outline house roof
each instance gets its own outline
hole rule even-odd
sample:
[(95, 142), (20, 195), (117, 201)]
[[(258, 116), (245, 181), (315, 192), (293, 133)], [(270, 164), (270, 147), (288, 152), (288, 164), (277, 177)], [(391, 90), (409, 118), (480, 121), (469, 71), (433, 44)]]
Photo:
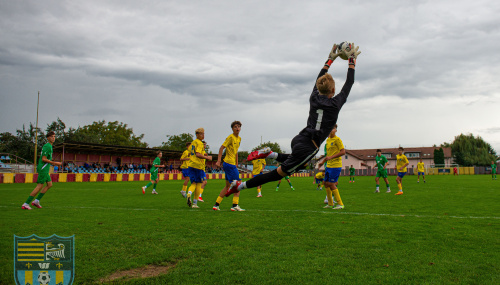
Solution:
[[(434, 150), (441, 147), (409, 147), (405, 149), (404, 153), (420, 153), (419, 158), (434, 159)], [(361, 160), (375, 160), (376, 150), (378, 149), (362, 149), (360, 150), (346, 150), (347, 153)], [(387, 159), (391, 160), (395, 160), (398, 153), (398, 148), (381, 148), (382, 154), (387, 154), (389, 153), (393, 155)], [(451, 148), (443, 147), (444, 155), (445, 158), (452, 158)]]

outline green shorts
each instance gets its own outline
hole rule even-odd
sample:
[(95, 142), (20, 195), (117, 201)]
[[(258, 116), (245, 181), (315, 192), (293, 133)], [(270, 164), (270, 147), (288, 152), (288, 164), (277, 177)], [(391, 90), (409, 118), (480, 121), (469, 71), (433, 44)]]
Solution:
[(38, 184), (42, 184), (50, 182), (52, 182), (51, 179), (50, 174), (48, 173), (39, 173), (38, 176), (36, 183)]
[(156, 173), (151, 173), (150, 180), (152, 181), (156, 181), (158, 178), (158, 174)]
[(381, 171), (377, 171), (376, 175), (377, 179), (379, 177), (385, 178), (388, 178), (387, 170), (383, 170)]

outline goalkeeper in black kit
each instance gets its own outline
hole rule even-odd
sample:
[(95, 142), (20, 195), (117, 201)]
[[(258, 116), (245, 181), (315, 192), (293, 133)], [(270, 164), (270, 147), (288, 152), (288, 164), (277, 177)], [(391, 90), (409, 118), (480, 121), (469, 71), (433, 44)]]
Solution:
[(342, 51), (348, 59), (348, 66), (347, 79), (340, 93), (335, 96), (335, 82), (330, 74), (327, 73), (332, 63), (342, 53), (337, 50), (337, 45), (334, 45), (324, 66), (321, 70), (316, 81), (309, 100), (310, 106), (309, 114), (306, 127), (296, 136), (292, 140), (291, 144), (292, 154), (281, 154), (273, 152), (267, 147), (250, 153), (247, 159), (249, 161), (262, 158), (270, 158), (275, 159), (282, 164), (277, 169), (270, 172), (253, 178), (245, 182), (237, 181), (233, 181), (225, 196), (228, 196), (241, 190), (256, 187), (266, 183), (279, 180), (286, 176), (291, 175), (297, 171), (304, 168), (311, 159), (315, 157), (321, 144), (327, 138), (337, 122), (338, 115), (349, 94), (355, 78), (355, 67), (357, 56), (362, 52), (352, 43), (348, 50)]

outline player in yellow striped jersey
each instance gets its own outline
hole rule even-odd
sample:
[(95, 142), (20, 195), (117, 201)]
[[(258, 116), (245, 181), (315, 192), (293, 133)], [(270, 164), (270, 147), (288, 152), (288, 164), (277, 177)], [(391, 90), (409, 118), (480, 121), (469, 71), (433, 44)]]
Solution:
[(407, 172), (407, 165), (409, 165), (409, 162), (407, 158), (404, 154), (404, 149), (403, 147), (399, 147), (398, 151), (399, 153), (396, 157), (397, 162), (396, 165), (396, 170), (398, 171), (398, 175), (396, 179), (396, 181), (398, 185), (399, 191), (394, 195), (401, 195), (403, 194), (402, 185), (402, 180), (405, 175)]
[[(188, 190), (187, 195), (187, 205), (192, 208), (199, 208), (197, 204), (198, 198), (200, 194), (203, 181), (206, 178), (204, 170), (205, 170), (205, 159), (212, 160), (212, 156), (203, 155), (204, 151), (204, 145), (202, 141), (204, 138), (204, 128), (199, 128), (195, 130), (197, 138), (191, 144), (191, 151), (189, 165), (189, 174), (191, 185)], [(191, 196), (194, 195), (193, 201), (191, 201)]]
[(421, 158), (419, 163), (417, 163), (418, 174), (417, 183), (419, 183), (419, 179), (420, 175), (422, 175), (424, 182), (425, 183), (426, 183), (425, 176), (425, 170), (424, 166), (423, 159)]
[[(327, 152), (326, 157), (323, 159), (322, 164), (326, 162), (325, 173), (325, 187), (327, 194), (328, 205), (323, 208), (343, 209), (344, 205), (340, 196), (339, 191), (337, 187), (339, 178), (342, 168), (342, 156), (345, 155), (345, 149), (341, 139), (336, 135), (337, 129), (337, 123), (326, 140), (326, 144)], [(332, 193), (338, 205), (334, 207), (334, 203), (332, 195)]]
[[(265, 159), (257, 159), (252, 161), (253, 165), (252, 175), (255, 177), (263, 174), (262, 173), (262, 172), (266, 165), (266, 163)], [(262, 187), (260, 184), (257, 188), (258, 193), (257, 197), (262, 197), (262, 193), (261, 192)]]
[[(231, 123), (231, 128), (233, 132), (231, 135), (229, 135), (221, 146), (219, 150), (218, 157), (216, 164), (217, 167), (222, 167), (225, 173), (226, 185), (221, 191), (218, 197), (214, 206), (213, 205), (213, 210), (220, 210), (219, 206), (226, 194), (233, 180), (234, 181), (242, 181), (239, 177), (239, 172), (237, 168), (238, 162), (238, 150), (241, 142), (241, 138), (239, 135), (242, 125), (240, 121), (235, 121)], [(239, 207), (239, 192), (233, 195), (233, 203), (231, 211), (246, 211)], [(222, 155), (224, 150), (227, 151), (223, 163), (222, 160)]]
[(317, 189), (315, 190), (322, 190), (322, 188), (324, 181), (325, 174), (324, 171), (319, 171), (315, 176), (315, 182), (313, 182), (317, 185)]
[[(204, 191), (204, 189), (207, 183), (207, 178), (205, 170), (206, 168), (206, 160), (202, 160), (204, 161), (203, 167), (204, 173), (204, 177), (201, 188), (200, 194), (198, 200), (200, 202), (204, 202), (203, 198), (202, 200), (202, 195)], [(206, 141), (202, 141), (204, 146), (203, 155), (205, 156), (207, 155), (206, 148)]]
[(187, 142), (185, 143), (186, 149), (183, 153), (180, 159), (180, 161), (182, 161), (181, 169), (183, 177), (184, 182), (182, 187), (181, 194), (184, 198), (186, 198), (186, 194), (187, 186), (189, 182), (188, 163), (189, 165), (190, 155), (190, 148), (191, 142)]

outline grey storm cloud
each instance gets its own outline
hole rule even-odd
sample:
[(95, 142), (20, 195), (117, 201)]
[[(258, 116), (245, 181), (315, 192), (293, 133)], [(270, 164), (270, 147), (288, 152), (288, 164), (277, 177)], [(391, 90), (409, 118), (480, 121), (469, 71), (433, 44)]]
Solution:
[[(400, 144), (429, 145), (449, 140), (459, 133), (479, 129), (494, 129), (500, 122), (494, 118), (485, 125), (485, 116), (500, 99), (498, 78), (500, 74), (500, 56), (497, 52), (500, 40), (500, 3), (493, 1), (349, 1), (159, 1), (0, 1), (0, 131), (12, 131), (33, 120), (33, 95), (39, 90), (52, 102), (42, 106), (42, 121), (49, 123), (59, 117), (70, 126), (84, 125), (99, 120), (121, 120), (143, 133), (151, 145), (157, 145), (169, 134), (185, 132), (199, 124), (190, 113), (193, 109), (210, 111), (208, 122), (213, 126), (214, 146), (227, 135), (228, 129), (215, 127), (235, 117), (247, 122), (241, 135), (247, 137), (249, 146), (242, 142), (242, 147), (254, 147), (263, 135), (267, 140), (288, 141), (305, 125), (309, 95), (317, 75), (333, 44), (345, 40), (355, 41), (362, 51), (357, 63), (356, 80), (352, 93), (339, 118), (349, 125), (344, 134), (352, 147), (371, 148), (370, 141), (391, 146)], [(398, 142), (400, 135), (387, 131), (381, 138), (366, 140), (376, 134), (362, 121), (372, 116), (370, 108), (384, 108), (384, 115), (379, 119), (400, 130), (409, 126), (397, 116), (422, 117), (414, 132), (409, 129), (406, 142)], [(447, 128), (447, 132), (434, 131), (435, 139), (418, 137), (420, 128), (437, 129), (443, 127), (433, 122), (445, 119), (465, 122)], [(348, 64), (338, 58), (330, 70), (339, 90), (345, 79)], [(158, 128), (151, 128), (147, 118), (150, 112), (162, 113), (167, 123), (159, 134)], [(498, 132), (488, 132), (490, 140), (499, 141)], [(260, 128), (259, 121), (265, 121), (268, 127)]]

